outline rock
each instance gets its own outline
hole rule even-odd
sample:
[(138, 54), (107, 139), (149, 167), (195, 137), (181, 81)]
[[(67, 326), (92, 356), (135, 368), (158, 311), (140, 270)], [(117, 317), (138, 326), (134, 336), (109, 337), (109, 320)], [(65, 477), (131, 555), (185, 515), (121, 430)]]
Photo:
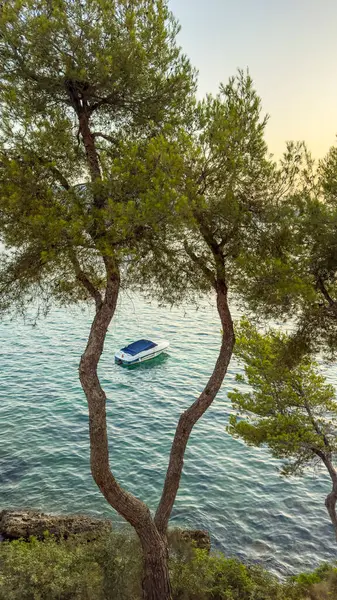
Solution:
[(69, 516), (63, 515), (49, 515), (33, 511), (25, 511), (3, 510), (0, 514), (0, 535), (5, 539), (10, 540), (22, 538), (27, 539), (32, 536), (42, 539), (46, 531), (58, 538), (63, 537), (67, 538), (71, 534), (86, 534), (91, 540), (94, 536), (106, 531), (111, 530), (111, 522), (107, 520), (102, 520), (80, 515), (73, 515)]
[(187, 529), (189, 530), (179, 530), (179, 537), (183, 540), (189, 542), (193, 542), (197, 548), (205, 550), (209, 553), (211, 549), (211, 540), (208, 531), (204, 530), (193, 530)]
[[(88, 537), (86, 539), (93, 539), (98, 535), (112, 529), (111, 522), (108, 520), (98, 519), (82, 515), (51, 515), (29, 510), (16, 511), (14, 510), (3, 510), (0, 514), (0, 540), (28, 539), (31, 535), (39, 539), (43, 538), (46, 531), (58, 538), (63, 537), (67, 538), (70, 535), (81, 534)], [(196, 547), (210, 552), (211, 546), (211, 542), (209, 534), (206, 530), (185, 530), (177, 528), (169, 531), (169, 538), (194, 543)]]

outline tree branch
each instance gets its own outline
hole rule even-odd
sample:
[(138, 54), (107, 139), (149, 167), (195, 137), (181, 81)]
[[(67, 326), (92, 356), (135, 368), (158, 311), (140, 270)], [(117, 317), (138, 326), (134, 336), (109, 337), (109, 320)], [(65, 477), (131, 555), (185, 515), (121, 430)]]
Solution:
[(326, 447), (328, 452), (331, 453), (331, 447), (328, 438), (320, 428), (314, 417), (314, 416), (306, 398), (302, 388), (294, 382), (292, 382), (292, 386), (296, 393), (298, 393), (303, 399), (303, 404), (306, 411), (308, 415), (313, 427), (317, 434), (317, 435), (321, 437)]
[[(95, 139), (90, 128), (90, 119), (91, 111), (86, 100), (85, 95), (81, 87), (83, 83), (71, 80), (67, 80), (65, 83), (65, 87), (71, 102), (79, 121), (79, 131), (82, 137), (83, 144), (85, 148), (88, 166), (90, 173), (92, 183), (95, 184), (102, 179), (100, 166), (97, 151), (95, 145)], [(97, 208), (102, 208), (105, 203), (105, 197), (100, 193), (95, 193), (94, 198), (95, 204)]]
[(153, 527), (153, 521), (148, 508), (144, 503), (122, 488), (114, 476), (110, 468), (106, 416), (106, 395), (100, 384), (97, 373), (98, 363), (102, 354), (107, 330), (114, 314), (117, 302), (120, 284), (119, 274), (115, 268), (111, 271), (112, 265), (110, 260), (106, 259), (107, 269), (107, 285), (105, 299), (96, 314), (92, 324), (86, 348), (81, 358), (79, 370), (80, 380), (88, 402), (89, 414), (91, 472), (96, 483), (104, 496), (113, 508), (119, 512), (137, 531), (144, 535), (144, 529)]
[(193, 427), (209, 407), (213, 401), (220, 388), (226, 373), (231, 358), (235, 340), (232, 320), (227, 301), (227, 289), (224, 283), (217, 282), (217, 307), (222, 326), (222, 342), (218, 358), (212, 374), (206, 386), (198, 398), (180, 417), (176, 430), (171, 450), (169, 463), (162, 493), (155, 517), (155, 523), (159, 531), (162, 535), (166, 534), (169, 519), (178, 490), (183, 467), (184, 455), (187, 444)]
[(331, 452), (331, 447), (329, 441), (327, 437), (321, 430), (313, 415), (310, 407), (306, 399), (304, 399), (304, 405), (312, 424), (316, 432), (323, 440), (324, 444), (326, 447), (329, 453)]
[(90, 106), (89, 111), (90, 115), (103, 105), (116, 105), (120, 99), (120, 97), (117, 93), (116, 91), (115, 91), (110, 94), (104, 98), (102, 98), (98, 99), (98, 101)]
[(103, 302), (102, 296), (99, 291), (92, 283), (88, 277), (85, 273), (81, 268), (79, 261), (74, 250), (72, 248), (70, 251), (70, 259), (74, 267), (77, 280), (82, 283), (82, 284), (89, 293), (91, 297), (95, 300), (96, 308), (96, 313), (101, 309)]
[[(54, 175), (56, 179), (65, 190), (68, 191), (71, 189), (71, 185), (69, 183), (67, 179), (59, 169), (53, 165), (49, 164), (48, 160), (42, 158), (42, 157), (32, 153), (31, 156), (33, 158), (27, 160), (21, 156), (16, 156), (16, 159), (23, 164), (34, 165), (34, 159), (40, 164), (42, 165)], [(3, 154), (7, 159), (6, 153)]]
[(324, 284), (323, 280), (321, 276), (318, 276), (317, 279), (316, 283), (316, 287), (319, 289), (326, 300), (331, 307), (335, 308), (336, 304), (336, 303), (332, 298), (328, 292)]
[(193, 251), (188, 244), (188, 243), (185, 239), (184, 242), (184, 247), (186, 252), (190, 257), (193, 261), (196, 264), (201, 268), (207, 278), (211, 283), (214, 288), (216, 288), (216, 280), (214, 275), (212, 271), (204, 262), (202, 258), (197, 256)]
[(116, 143), (117, 139), (112, 136), (106, 134), (102, 132), (93, 132), (92, 134), (93, 138), (100, 137), (106, 140), (111, 142), (112, 143)]
[(68, 191), (72, 188), (71, 187), (67, 180), (61, 172), (60, 170), (53, 166), (49, 166), (50, 171), (54, 174), (56, 178), (59, 182), (62, 187), (67, 191)]

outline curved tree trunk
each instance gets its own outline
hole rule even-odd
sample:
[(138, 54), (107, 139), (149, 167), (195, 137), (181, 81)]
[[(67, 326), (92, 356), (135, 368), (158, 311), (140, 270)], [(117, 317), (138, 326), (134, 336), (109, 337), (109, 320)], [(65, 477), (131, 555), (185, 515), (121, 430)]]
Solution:
[[(323, 438), (327, 451), (317, 450), (315, 452), (319, 457), (322, 461), (326, 468), (330, 476), (332, 483), (332, 490), (327, 496), (325, 500), (325, 505), (327, 509), (330, 519), (335, 531), (336, 538), (337, 540), (337, 516), (336, 512), (337, 494), (337, 474), (336, 470), (333, 465), (332, 460), (332, 455), (327, 438), (322, 434), (316, 422), (312, 419), (313, 424), (317, 432), (318, 433), (323, 436)], [(310, 417), (311, 416), (310, 411), (308, 411)]]
[[(107, 331), (115, 311), (120, 287), (120, 274), (111, 257), (103, 257), (107, 276), (106, 291), (104, 300), (82, 270), (76, 256), (72, 253), (71, 259), (74, 265), (77, 278), (83, 285), (96, 302), (96, 314), (91, 327), (88, 342), (80, 361), (79, 372), (81, 384), (87, 398), (89, 414), (90, 452), (91, 473), (100, 490), (110, 505), (134, 527), (140, 539), (143, 551), (144, 568), (143, 587), (143, 600), (171, 600), (171, 595), (168, 564), (168, 553), (166, 539), (159, 534), (146, 504), (129, 493), (120, 486), (110, 469), (106, 414), (106, 395), (100, 384), (97, 372), (98, 363), (102, 354)], [(85, 149), (92, 183), (97, 186), (94, 195), (94, 204), (96, 208), (103, 208), (105, 204), (105, 197), (97, 183), (101, 181), (101, 174), (94, 136), (89, 126), (90, 114), (85, 99), (81, 99), (75, 86), (69, 80), (68, 85), (68, 93), (79, 119), (79, 129)], [(91, 233), (96, 241), (100, 236), (99, 225), (94, 221)]]
[(337, 517), (336, 513), (337, 493), (337, 473), (332, 463), (332, 462), (330, 453), (323, 456), (323, 461), (329, 473), (332, 483), (332, 490), (327, 496), (325, 501), (325, 505), (327, 509), (330, 519), (335, 531), (336, 538), (337, 540)]
[(171, 450), (169, 462), (161, 498), (155, 517), (155, 523), (162, 536), (166, 534), (168, 523), (179, 487), (184, 461), (184, 455), (190, 434), (195, 424), (209, 407), (213, 401), (220, 388), (226, 374), (233, 350), (235, 340), (233, 324), (227, 300), (227, 287), (223, 281), (218, 281), (216, 285), (217, 299), (217, 307), (222, 326), (222, 342), (218, 358), (212, 374), (206, 386), (198, 398), (181, 416), (178, 423)]
[(327, 509), (332, 524), (335, 530), (336, 538), (337, 540), (337, 517), (336, 513), (337, 493), (337, 486), (333, 486), (333, 490), (328, 494), (325, 501), (325, 505)]
[(91, 472), (96, 483), (109, 504), (134, 527), (140, 540), (143, 552), (144, 575), (142, 583), (144, 600), (172, 600), (168, 563), (168, 552), (166, 536), (168, 522), (178, 489), (183, 466), (184, 453), (193, 426), (204, 413), (213, 401), (223, 381), (232, 353), (234, 342), (233, 324), (227, 302), (227, 290), (224, 283), (217, 283), (217, 306), (223, 329), (221, 349), (213, 372), (206, 387), (194, 404), (181, 415), (172, 446), (169, 465), (162, 495), (154, 520), (146, 504), (122, 488), (115, 478), (110, 468), (106, 416), (106, 396), (100, 384), (97, 373), (98, 362), (102, 354), (107, 331), (116, 307), (120, 284), (119, 275), (111, 264), (107, 260), (107, 286), (104, 300), (96, 302), (96, 314), (92, 324), (87, 345), (81, 358), (79, 372), (82, 386), (88, 401), (89, 417)]
[(106, 334), (110, 323), (115, 311), (119, 290), (119, 275), (112, 269), (108, 275), (106, 294), (102, 303), (96, 303), (96, 314), (92, 324), (86, 349), (81, 358), (79, 371), (81, 383), (87, 399), (89, 411), (90, 451), (91, 471), (95, 482), (110, 505), (134, 527), (140, 539), (143, 551), (144, 568), (143, 589), (143, 600), (171, 600), (171, 595), (169, 578), (167, 545), (165, 539), (161, 537), (155, 525), (148, 508), (144, 503), (122, 488), (113, 475), (110, 468), (106, 416), (106, 396), (100, 384), (97, 373), (97, 366), (103, 350)]

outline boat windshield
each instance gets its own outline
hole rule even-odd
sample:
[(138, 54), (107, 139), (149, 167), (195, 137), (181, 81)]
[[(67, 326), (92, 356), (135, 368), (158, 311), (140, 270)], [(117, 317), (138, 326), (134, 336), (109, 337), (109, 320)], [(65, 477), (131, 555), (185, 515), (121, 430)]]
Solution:
[(143, 339), (141, 339), (121, 349), (124, 352), (134, 356), (135, 355), (146, 350), (148, 350), (157, 346), (157, 344), (149, 340)]

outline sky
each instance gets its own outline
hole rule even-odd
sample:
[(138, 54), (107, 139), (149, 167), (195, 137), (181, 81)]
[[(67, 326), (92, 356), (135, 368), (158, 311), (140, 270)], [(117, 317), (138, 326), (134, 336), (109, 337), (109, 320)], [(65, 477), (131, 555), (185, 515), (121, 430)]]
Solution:
[(169, 5), (182, 27), (178, 42), (199, 72), (199, 97), (209, 92), (216, 95), (220, 82), (224, 82), (240, 68), (248, 68), (262, 101), (263, 111), (270, 116), (266, 136), (270, 151), (278, 158), (282, 155), (287, 140), (305, 140), (315, 158), (322, 158), (331, 146), (337, 143), (337, 0), (169, 0)]

